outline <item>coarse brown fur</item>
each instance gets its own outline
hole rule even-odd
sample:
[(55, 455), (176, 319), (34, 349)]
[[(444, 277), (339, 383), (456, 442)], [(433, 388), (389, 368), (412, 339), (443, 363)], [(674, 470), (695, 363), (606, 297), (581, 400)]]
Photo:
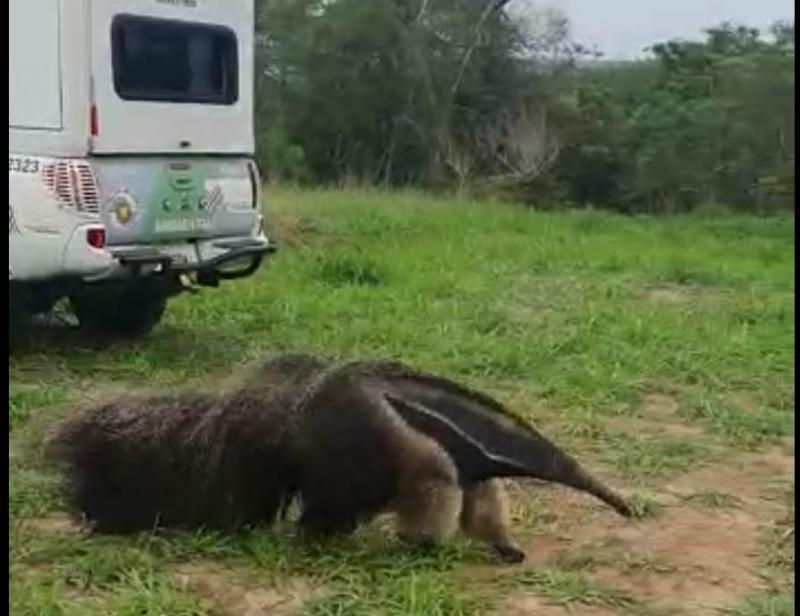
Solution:
[(488, 397), (441, 378), (418, 373), (396, 362), (352, 362), (338, 365), (308, 355), (286, 355), (265, 362), (237, 391), (226, 395), (163, 396), (141, 400), (124, 400), (80, 412), (57, 428), (49, 443), (49, 453), (65, 467), (70, 502), (98, 531), (122, 533), (161, 527), (198, 527), (230, 529), (273, 522), (296, 497), (301, 506), (300, 526), (305, 533), (315, 536), (349, 532), (381, 511), (396, 512), (401, 534), (416, 541), (431, 542), (454, 533), (459, 528), (472, 537), (492, 544), (504, 560), (517, 563), (525, 557), (510, 536), (507, 499), (498, 476), (525, 475), (563, 482), (598, 496), (625, 514), (625, 502), (586, 473), (576, 462)]
[(525, 554), (513, 538), (510, 531), (510, 511), (507, 494), (500, 480), (496, 478), (473, 484), (464, 490), (463, 505), (460, 519), (461, 527), (467, 535), (475, 539), (492, 545), (505, 562), (520, 562), (525, 559)]

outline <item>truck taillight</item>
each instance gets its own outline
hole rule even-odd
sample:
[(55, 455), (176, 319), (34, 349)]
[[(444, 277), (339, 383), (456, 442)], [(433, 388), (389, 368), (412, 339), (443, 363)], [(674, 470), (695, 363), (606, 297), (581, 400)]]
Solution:
[(87, 243), (92, 247), (96, 249), (102, 249), (105, 247), (106, 241), (105, 229), (101, 228), (92, 228), (87, 231)]
[(96, 104), (92, 104), (90, 108), (90, 134), (93, 139), (99, 136), (99, 119), (98, 110)]
[(259, 209), (260, 205), (259, 201), (260, 193), (260, 179), (257, 166), (254, 162), (250, 161), (248, 164), (248, 171), (251, 184), (252, 205), (253, 209)]

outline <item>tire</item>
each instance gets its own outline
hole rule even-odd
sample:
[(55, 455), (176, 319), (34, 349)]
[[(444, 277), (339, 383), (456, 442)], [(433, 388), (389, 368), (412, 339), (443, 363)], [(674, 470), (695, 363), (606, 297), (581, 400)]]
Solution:
[[(47, 312), (52, 305), (49, 301), (45, 300), (45, 294), (39, 293), (39, 289), (46, 288), (28, 283), (14, 282), (9, 281), (9, 341), (12, 346), (26, 337), (29, 332), (34, 317), (41, 312)], [(41, 311), (37, 310), (41, 306)]]
[(167, 303), (167, 295), (158, 283), (147, 281), (137, 281), (121, 285), (87, 288), (70, 296), (70, 302), (81, 327), (102, 334), (129, 337), (136, 337), (148, 334), (160, 321), (165, 311)]
[(9, 342), (12, 347), (23, 338), (29, 324), (29, 316), (25, 309), (23, 301), (19, 298), (17, 293), (13, 293), (9, 288), (9, 313), (8, 317), (9, 325)]

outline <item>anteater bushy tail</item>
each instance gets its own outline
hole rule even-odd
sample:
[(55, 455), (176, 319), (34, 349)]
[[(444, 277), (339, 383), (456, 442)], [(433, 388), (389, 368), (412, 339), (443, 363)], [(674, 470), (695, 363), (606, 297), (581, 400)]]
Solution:
[(111, 533), (131, 533), (169, 527), (229, 529), (270, 523), (279, 515), (293, 495), (292, 470), (281, 435), (285, 422), (279, 412), (263, 411), (261, 398), (238, 394), (227, 398), (199, 395), (167, 396), (144, 399), (121, 399), (108, 404), (79, 411), (60, 424), (47, 436), (46, 445), (48, 457), (63, 471), (65, 498), (74, 514), (83, 516), (96, 531)]

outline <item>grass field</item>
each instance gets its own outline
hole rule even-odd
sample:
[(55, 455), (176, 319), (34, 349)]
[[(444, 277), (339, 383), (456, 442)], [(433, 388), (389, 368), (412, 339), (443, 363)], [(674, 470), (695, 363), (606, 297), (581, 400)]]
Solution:
[[(774, 616), (794, 615), (794, 219), (712, 218), (629, 219), (600, 213), (543, 214), (497, 205), (477, 205), (381, 193), (273, 191), (266, 210), (282, 251), (253, 278), (175, 300), (163, 324), (146, 340), (108, 346), (57, 324), (37, 327), (9, 356), (10, 610), (15, 616), (108, 615), (120, 616), (370, 615), (608, 615), (612, 614)], [(638, 520), (626, 521), (587, 496), (566, 489), (521, 483), (511, 486), (516, 530), (530, 561), (517, 568), (500, 567), (483, 547), (456, 540), (433, 554), (421, 554), (397, 542), (382, 522), (361, 530), (355, 537), (317, 548), (302, 548), (285, 528), (232, 537), (203, 534), (116, 539), (83, 537), (64, 518), (52, 475), (41, 461), (40, 439), (49, 424), (78, 405), (116, 392), (217, 387), (265, 352), (311, 349), (332, 356), (393, 356), (480, 387), (499, 397), (637, 502)]]

